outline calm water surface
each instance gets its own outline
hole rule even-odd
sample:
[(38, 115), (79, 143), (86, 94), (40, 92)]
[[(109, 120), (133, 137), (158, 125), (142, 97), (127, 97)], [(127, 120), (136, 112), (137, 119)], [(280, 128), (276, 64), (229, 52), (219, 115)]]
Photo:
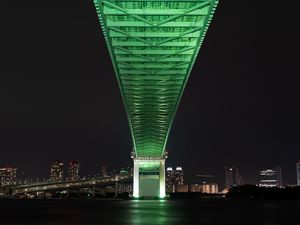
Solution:
[(220, 199), (213, 200), (185, 200), (163, 201), (156, 201), (146, 200), (142, 201), (94, 200), (0, 200), (0, 225), (100, 225), (104, 224), (111, 225), (184, 225), (188, 224), (213, 225), (300, 225), (300, 201), (272, 201), (244, 200), (236, 201)]

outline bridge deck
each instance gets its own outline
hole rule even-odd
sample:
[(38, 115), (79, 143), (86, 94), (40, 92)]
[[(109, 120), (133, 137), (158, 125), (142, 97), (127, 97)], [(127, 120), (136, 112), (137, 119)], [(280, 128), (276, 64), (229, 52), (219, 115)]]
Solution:
[(151, 0), (94, 0), (96, 8), (122, 94), (129, 121), (137, 157), (161, 157), (164, 153), (166, 143), (171, 125), (173, 121), (183, 91), (214, 12), (217, 5), (218, 0)]

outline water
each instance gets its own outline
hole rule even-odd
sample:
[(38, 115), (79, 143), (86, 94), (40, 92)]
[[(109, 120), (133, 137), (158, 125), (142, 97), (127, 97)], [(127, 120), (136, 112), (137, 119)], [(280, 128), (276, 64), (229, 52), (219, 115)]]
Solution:
[(300, 225), (300, 201), (284, 201), (244, 200), (236, 201), (221, 199), (193, 200), (156, 201), (152, 200), (136, 201), (100, 200), (85, 200), (80, 199), (76, 200), (0, 200), (0, 225), (186, 225), (190, 224), (211, 225)]

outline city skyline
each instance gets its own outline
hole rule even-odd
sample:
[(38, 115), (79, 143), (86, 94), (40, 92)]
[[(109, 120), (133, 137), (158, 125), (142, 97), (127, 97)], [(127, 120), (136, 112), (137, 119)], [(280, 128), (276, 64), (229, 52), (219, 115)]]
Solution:
[[(101, 164), (114, 168), (125, 167), (132, 164), (130, 157), (132, 146), (126, 115), (107, 51), (93, 7), (92, 2), (73, 2), (71, 10), (69, 4), (53, 0), (50, 5), (45, 3), (4, 3), (5, 18), (2, 22), (0, 42), (1, 48), (2, 75), (0, 124), (1, 140), (0, 146), (2, 155), (0, 165), (12, 165), (34, 177), (45, 177), (48, 173), (47, 166), (50, 158), (69, 158), (69, 154), (90, 166), (83, 166), (83, 173), (95, 173)], [(299, 158), (299, 107), (298, 100), (299, 92), (294, 79), (298, 63), (293, 56), (296, 51), (295, 15), (289, 14), (286, 20), (273, 20), (277, 15), (284, 11), (281, 4), (263, 2), (258, 9), (248, 1), (233, 1), (220, 4), (208, 33), (198, 60), (191, 75), (172, 128), (167, 148), (169, 155), (166, 165), (182, 165), (186, 172), (187, 180), (192, 180), (193, 174), (189, 171), (213, 173), (219, 179), (223, 179), (223, 166), (233, 165), (239, 168), (239, 172), (246, 178), (245, 183), (255, 181), (258, 176), (251, 171), (258, 171), (268, 165), (281, 165), (285, 184), (295, 184), (295, 163)], [(283, 31), (278, 32), (278, 27), (282, 27)]]
[[(256, 178), (255, 182), (244, 182), (244, 177), (239, 173), (239, 169), (234, 166), (224, 166), (224, 173), (222, 178), (216, 178), (214, 174), (199, 174), (193, 173), (193, 178), (189, 180), (183, 179), (184, 175), (184, 170), (179, 164), (173, 169), (173, 165), (169, 165), (165, 168), (166, 178), (166, 190), (170, 192), (170, 190), (176, 191), (178, 186), (183, 186), (188, 185), (215, 184), (221, 188), (221, 190), (229, 190), (231, 187), (247, 185), (254, 185), (262, 187), (278, 187), (299, 186), (299, 160), (295, 164), (296, 171), (295, 174), (295, 182), (287, 184), (283, 181), (286, 181), (282, 175), (281, 165), (269, 165), (257, 171), (252, 171), (253, 174), (256, 174)], [(49, 165), (48, 176), (38, 178), (29, 176), (25, 177), (23, 171), (19, 171), (16, 166), (4, 166), (0, 165), (1, 179), (6, 179), (5, 171), (13, 171), (13, 182), (22, 183), (46, 181), (51, 182), (72, 181), (99, 178), (112, 177), (125, 172), (133, 171), (133, 167), (129, 165), (129, 166), (118, 168), (107, 168), (107, 166), (99, 166), (98, 171), (95, 173), (81, 174), (82, 164), (79, 160), (71, 160), (55, 159)]]

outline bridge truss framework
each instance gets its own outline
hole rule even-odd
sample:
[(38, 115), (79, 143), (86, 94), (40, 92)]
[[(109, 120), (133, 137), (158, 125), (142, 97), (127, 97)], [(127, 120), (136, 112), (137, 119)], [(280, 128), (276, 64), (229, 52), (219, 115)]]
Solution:
[[(194, 64), (219, 0), (94, 0), (96, 9), (121, 92), (129, 122), (134, 146), (134, 196), (157, 195), (164, 197), (165, 193), (164, 172), (165, 150), (168, 137), (173, 120), (184, 89)], [(152, 193), (147, 190), (145, 189), (153, 189)]]

